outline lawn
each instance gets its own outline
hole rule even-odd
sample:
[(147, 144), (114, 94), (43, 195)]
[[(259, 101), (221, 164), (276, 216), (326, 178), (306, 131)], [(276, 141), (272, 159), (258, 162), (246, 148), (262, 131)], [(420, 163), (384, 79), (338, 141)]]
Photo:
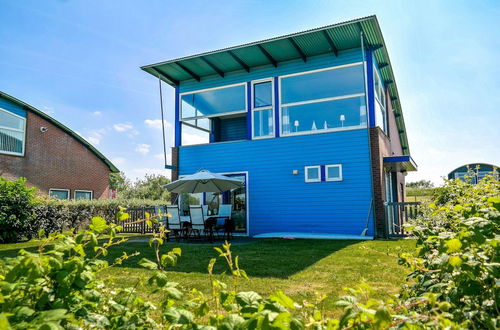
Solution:
[[(411, 240), (377, 241), (295, 240), (274, 239), (262, 240), (241, 239), (235, 241), (231, 248), (234, 254), (240, 257), (240, 267), (248, 273), (250, 279), (240, 281), (239, 290), (244, 291), (253, 290), (263, 295), (267, 295), (280, 289), (298, 301), (312, 298), (315, 291), (327, 295), (326, 308), (331, 307), (335, 298), (344, 293), (343, 287), (352, 287), (363, 281), (371, 285), (379, 297), (397, 293), (409, 270), (398, 265), (398, 253), (414, 250), (415, 242)], [(100, 274), (101, 278), (111, 286), (126, 287), (138, 285), (144, 297), (153, 301), (158, 298), (152, 294), (146, 282), (152, 271), (137, 267), (137, 261), (142, 257), (154, 259), (154, 253), (145, 239), (131, 236), (131, 241), (111, 249), (107, 258), (110, 262), (124, 252), (131, 253), (138, 251), (140, 255)], [(207, 273), (207, 266), (209, 259), (218, 256), (212, 244), (192, 244), (169, 242), (161, 249), (166, 250), (177, 246), (183, 250), (177, 266), (169, 270), (171, 280), (179, 283), (185, 289), (195, 288), (207, 292), (209, 284)], [(20, 248), (35, 249), (39, 242), (32, 242), (4, 245), (0, 245), (0, 256), (14, 256)], [(215, 267), (216, 273), (222, 273), (226, 268), (223, 260), (219, 259)]]

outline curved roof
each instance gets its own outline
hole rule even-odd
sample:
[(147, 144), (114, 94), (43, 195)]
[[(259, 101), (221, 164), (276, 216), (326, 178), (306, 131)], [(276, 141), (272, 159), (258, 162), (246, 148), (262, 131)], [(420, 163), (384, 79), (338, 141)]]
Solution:
[(467, 171), (468, 166), (471, 170), (475, 170), (476, 168), (476, 166), (480, 166), (479, 169), (486, 169), (486, 171), (493, 171), (494, 168), (499, 169), (500, 169), (500, 167), (492, 164), (484, 163), (472, 163), (468, 164), (465, 164), (456, 168), (453, 170), (449, 172), (448, 176), (452, 175), (455, 172), (460, 170), (463, 171)]
[(181, 81), (194, 80), (200, 81), (206, 77), (218, 75), (223, 78), (226, 73), (244, 70), (248, 72), (253, 68), (266, 65), (278, 66), (281, 61), (300, 60), (307, 61), (308, 57), (324, 54), (331, 53), (337, 56), (339, 51), (361, 47), (361, 41), (360, 34), (363, 33), (365, 47), (372, 50), (379, 67), (383, 80), (389, 91), (404, 154), (410, 154), (401, 104), (391, 63), (378, 21), (375, 15), (366, 17), (264, 40), (161, 62), (140, 67), (145, 71), (161, 79), (172, 86), (177, 86)]
[(118, 168), (117, 168), (101, 153), (93, 146), (81, 136), (47, 114), (32, 106), (10, 95), (0, 91), (0, 96), (10, 101), (18, 104), (26, 110), (34, 113), (48, 121), (56, 126), (62, 130), (66, 133), (74, 138), (82, 144), (93, 153), (102, 161), (108, 166), (111, 171), (115, 173), (119, 172)]

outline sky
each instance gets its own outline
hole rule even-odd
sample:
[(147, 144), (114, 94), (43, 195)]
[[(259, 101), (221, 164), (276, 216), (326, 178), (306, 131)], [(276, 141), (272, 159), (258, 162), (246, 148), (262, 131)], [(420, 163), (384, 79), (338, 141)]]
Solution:
[[(158, 80), (140, 69), (143, 65), (282, 35), (374, 14), (378, 17), (393, 67), (402, 105), (412, 157), (419, 166), (419, 171), (408, 174), (407, 181), (426, 179), (439, 184), (447, 173), (466, 163), (482, 162), (500, 165), (500, 5), (500, 1), (384, 1), (380, 0), (348, 1), (249, 1), (107, 0), (65, 0), (0, 0), (0, 90), (24, 101), (47, 113), (81, 135), (94, 145), (131, 179), (143, 177), (146, 173), (170, 175), (164, 168)], [(165, 84), (163, 89), (168, 150), (173, 144), (174, 89)]]

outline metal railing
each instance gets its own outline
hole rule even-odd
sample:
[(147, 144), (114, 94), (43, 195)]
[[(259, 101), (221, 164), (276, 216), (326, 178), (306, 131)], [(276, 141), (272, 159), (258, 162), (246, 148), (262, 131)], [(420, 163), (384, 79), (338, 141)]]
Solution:
[(421, 202), (385, 202), (386, 219), (389, 237), (400, 236), (405, 236), (404, 225), (406, 223), (412, 219), (416, 219), (420, 214), (420, 208)]

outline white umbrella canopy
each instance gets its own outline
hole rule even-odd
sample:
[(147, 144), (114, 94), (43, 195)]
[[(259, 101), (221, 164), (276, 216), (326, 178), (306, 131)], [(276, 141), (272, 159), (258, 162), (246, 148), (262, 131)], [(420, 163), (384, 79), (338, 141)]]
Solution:
[(164, 187), (170, 192), (177, 193), (189, 193), (212, 192), (222, 192), (237, 188), (244, 186), (244, 182), (241, 180), (210, 172), (206, 170), (200, 170), (200, 171), (191, 175), (188, 175), (180, 179), (165, 185)]

